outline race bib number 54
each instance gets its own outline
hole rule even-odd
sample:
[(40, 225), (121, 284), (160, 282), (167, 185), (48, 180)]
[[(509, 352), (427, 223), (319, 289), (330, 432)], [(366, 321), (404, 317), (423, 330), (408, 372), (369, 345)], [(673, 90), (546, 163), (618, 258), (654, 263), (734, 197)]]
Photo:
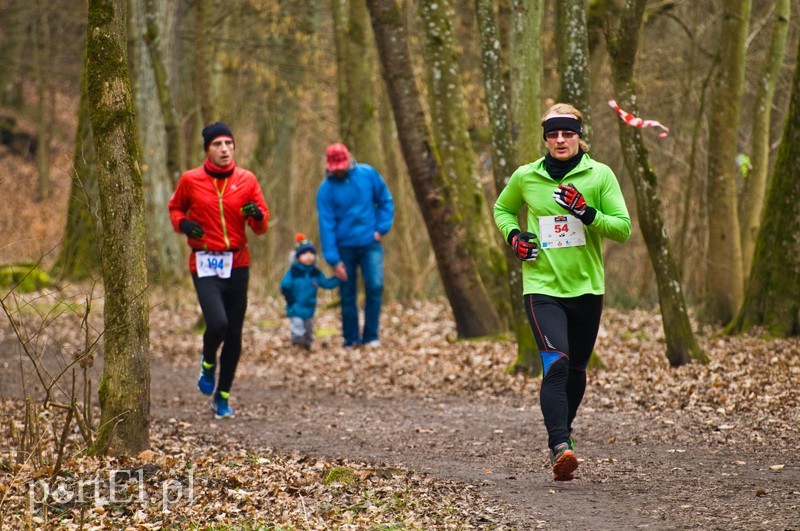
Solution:
[(219, 252), (195, 251), (197, 271), (198, 277), (202, 277), (217, 276), (221, 278), (230, 278), (231, 274), (233, 258), (233, 252)]
[(575, 217), (570, 215), (560, 215), (556, 216), (539, 216), (539, 238), (543, 249), (572, 247), (575, 246), (582, 246), (586, 244), (585, 232), (583, 223)]

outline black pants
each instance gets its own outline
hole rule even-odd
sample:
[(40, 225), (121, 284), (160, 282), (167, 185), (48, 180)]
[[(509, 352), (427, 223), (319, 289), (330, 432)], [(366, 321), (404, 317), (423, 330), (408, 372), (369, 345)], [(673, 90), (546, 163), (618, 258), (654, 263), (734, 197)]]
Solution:
[(234, 268), (229, 279), (223, 279), (215, 276), (199, 278), (195, 273), (193, 280), (206, 325), (206, 330), (203, 336), (203, 360), (209, 364), (216, 364), (217, 350), (223, 344), (220, 356), (220, 368), (217, 392), (230, 392), (241, 351), (242, 341), (242, 331), (247, 305), (247, 297), (249, 274), (249, 267)]
[(586, 295), (570, 298), (561, 298), (543, 295), (524, 295), (525, 306), (541, 357), (543, 368), (543, 378), (540, 395), (540, 404), (548, 436), (548, 444), (551, 450), (557, 445), (567, 441), (572, 431), (572, 424), (586, 389), (586, 368), (596, 341), (603, 304), (603, 295)]

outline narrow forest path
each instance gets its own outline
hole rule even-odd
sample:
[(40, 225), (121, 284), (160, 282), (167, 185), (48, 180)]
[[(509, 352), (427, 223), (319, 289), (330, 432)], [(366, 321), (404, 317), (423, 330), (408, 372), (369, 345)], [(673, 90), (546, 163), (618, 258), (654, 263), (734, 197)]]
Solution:
[(267, 446), (281, 453), (294, 453), (403, 466), (444, 479), (474, 486), (479, 493), (508, 507), (494, 522), (513, 529), (749, 529), (800, 529), (800, 463), (795, 454), (784, 456), (793, 464), (777, 474), (769, 468), (780, 449), (753, 441), (752, 446), (706, 446), (688, 424), (659, 422), (650, 415), (607, 412), (593, 407), (590, 397), (577, 425), (578, 454), (583, 461), (572, 483), (552, 482), (544, 449), (545, 434), (538, 409), (531, 410), (529, 400), (446, 396), (356, 397), (310, 388), (305, 390), (267, 382), (254, 366), (241, 364), (234, 394), (237, 418), (228, 422), (214, 419), (206, 398), (195, 389), (194, 369), (163, 363), (153, 367), (153, 422), (165, 422), (172, 418), (192, 424), (190, 430), (226, 433), (253, 447)]
[[(501, 341), (453, 341), (456, 331), (444, 304), (388, 305), (381, 348), (346, 350), (339, 346), (337, 313), (323, 309), (318, 316), (320, 337), (310, 353), (287, 344), (285, 322), (272, 304), (252, 304), (245, 333), (245, 346), (233, 390), (234, 420), (214, 420), (208, 399), (196, 389), (200, 336), (188, 328), (196, 319), (196, 304), (190, 303), (156, 305), (151, 313), (151, 434), (164, 434), (204, 446), (218, 434), (221, 449), (235, 441), (254, 454), (273, 452), (408, 469), (459, 485), (481, 510), (472, 519), (494, 529), (641, 529), (800, 530), (800, 387), (800, 339), (774, 340), (751, 336), (720, 336), (708, 331), (699, 337), (711, 363), (670, 369), (666, 364), (660, 319), (649, 312), (606, 310), (597, 345), (606, 369), (590, 371), (587, 393), (575, 424), (578, 457), (582, 460), (573, 482), (555, 483), (551, 478), (538, 397), (540, 379), (509, 376), (503, 372), (513, 355), (513, 343)], [(26, 374), (28, 393), (36, 389), (35, 379), (8, 328), (0, 326), (0, 398), (18, 400), (23, 394), (20, 369)], [(46, 365), (63, 366), (70, 347), (81, 343), (77, 327), (63, 324), (46, 329)], [(97, 382), (102, 372), (102, 354), (97, 354), (92, 379)]]

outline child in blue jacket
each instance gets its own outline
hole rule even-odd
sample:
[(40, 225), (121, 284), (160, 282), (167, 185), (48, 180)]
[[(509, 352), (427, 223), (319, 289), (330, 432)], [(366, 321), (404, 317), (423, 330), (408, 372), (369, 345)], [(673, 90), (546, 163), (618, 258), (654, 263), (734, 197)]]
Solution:
[(296, 244), (293, 262), (280, 283), (281, 291), (286, 301), (286, 311), (290, 321), (291, 342), (310, 350), (314, 335), (313, 320), (317, 302), (317, 291), (319, 287), (326, 289), (334, 289), (340, 285), (340, 280), (334, 277), (328, 278), (316, 267), (316, 250), (311, 241), (302, 233), (298, 233), (295, 237)]

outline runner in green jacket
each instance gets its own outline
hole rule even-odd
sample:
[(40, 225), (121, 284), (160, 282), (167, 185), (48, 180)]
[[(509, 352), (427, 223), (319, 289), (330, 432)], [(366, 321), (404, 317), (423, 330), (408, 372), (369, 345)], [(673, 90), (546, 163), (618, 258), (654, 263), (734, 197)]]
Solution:
[[(512, 176), (494, 205), (494, 217), (497, 226), (522, 262), (525, 305), (542, 360), (543, 372), (540, 399), (556, 481), (571, 480), (578, 464), (571, 435), (573, 422), (584, 393), (586, 384), (586, 369), (598, 332), (605, 289), (602, 250), (603, 237), (624, 243), (631, 234), (630, 218), (617, 179), (609, 167), (591, 159), (587, 153), (588, 147), (582, 139), (582, 114), (570, 104), (555, 104), (542, 117), (543, 135), (548, 151), (545, 157), (519, 168)], [(517, 216), (523, 205), (527, 206), (527, 231), (521, 231)]]

